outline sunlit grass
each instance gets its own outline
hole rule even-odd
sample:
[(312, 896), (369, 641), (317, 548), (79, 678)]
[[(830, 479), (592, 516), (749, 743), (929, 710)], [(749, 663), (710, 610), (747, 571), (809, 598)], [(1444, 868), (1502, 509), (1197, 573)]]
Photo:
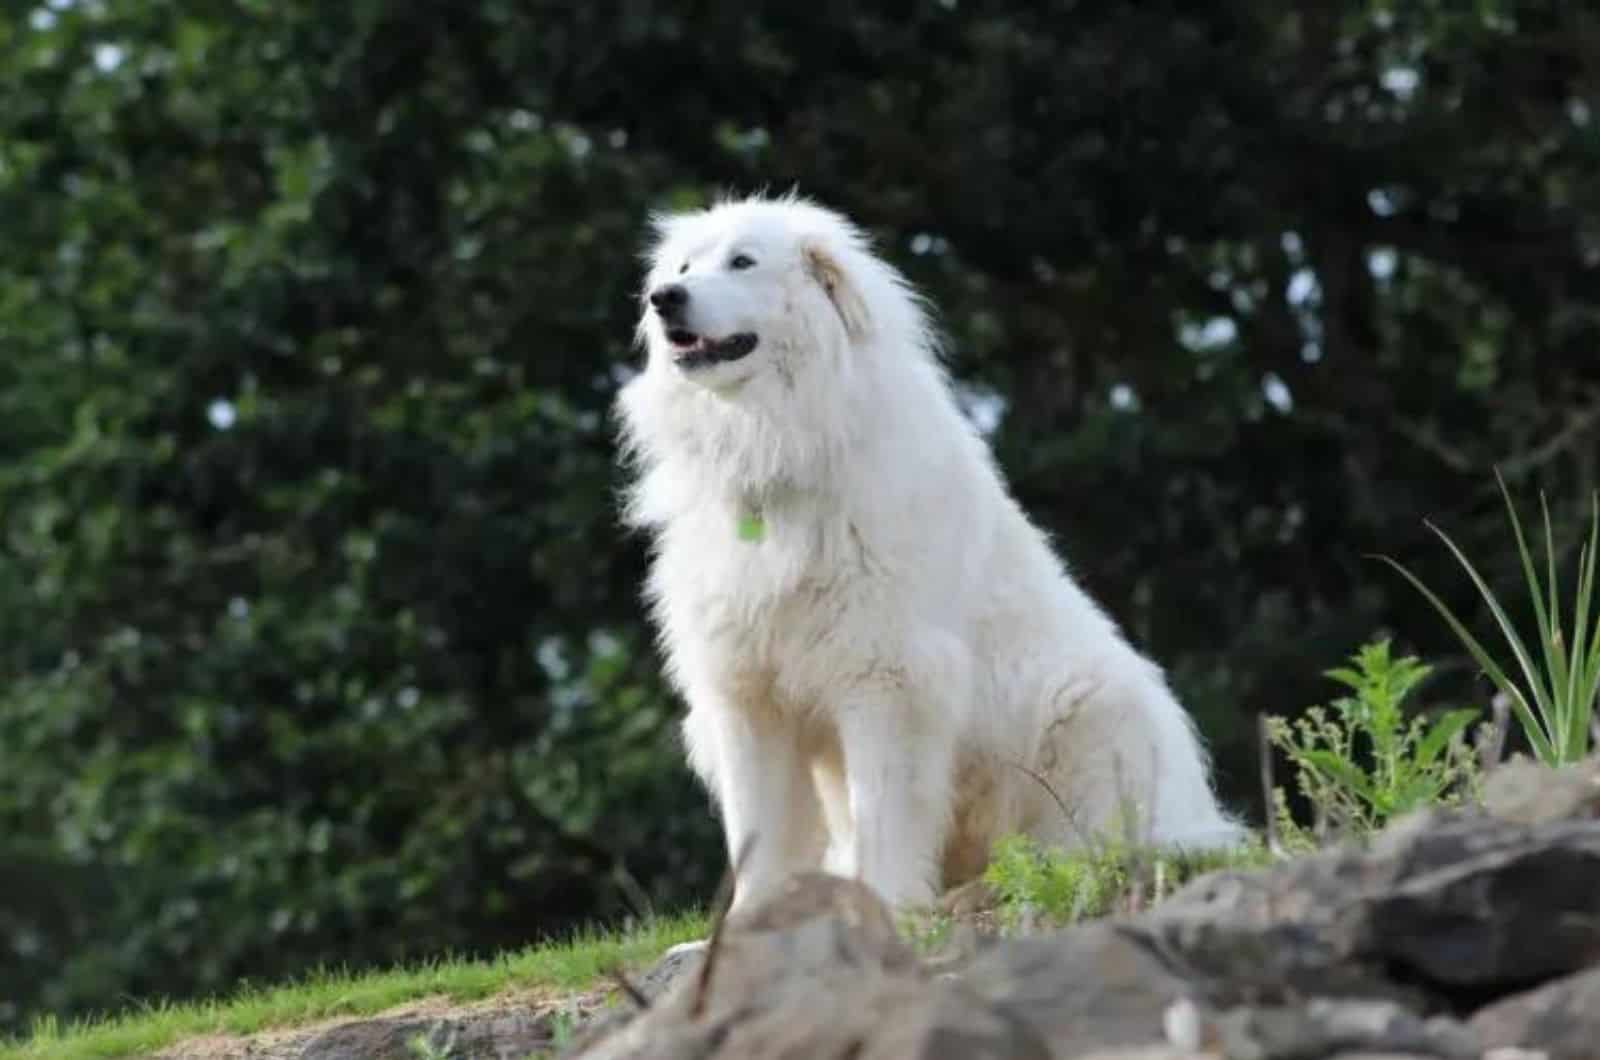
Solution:
[(1262, 868), (1274, 862), (1274, 854), (1254, 835), (1232, 848), (1187, 851), (1135, 845), (1106, 838), (1085, 849), (1066, 851), (1046, 848), (1029, 838), (1015, 835), (1001, 839), (984, 879), (997, 897), (1002, 922), (1014, 925), (1031, 918), (1045, 924), (1069, 924), (1090, 918), (1134, 912), (1153, 903), (1194, 877), (1216, 870)]
[(615, 965), (633, 966), (651, 961), (671, 945), (704, 936), (706, 925), (702, 915), (659, 918), (624, 936), (592, 931), (563, 942), (535, 946), (487, 960), (444, 960), (380, 971), (323, 970), (288, 985), (247, 989), (232, 997), (191, 1003), (153, 1004), (104, 1018), (62, 1025), (52, 1020), (40, 1021), (26, 1040), (0, 1042), (0, 1060), (85, 1060), (146, 1055), (188, 1038), (214, 1034), (244, 1035), (336, 1017), (367, 1015), (423, 998), (441, 997), (464, 1002), (522, 989), (574, 990), (596, 983)]

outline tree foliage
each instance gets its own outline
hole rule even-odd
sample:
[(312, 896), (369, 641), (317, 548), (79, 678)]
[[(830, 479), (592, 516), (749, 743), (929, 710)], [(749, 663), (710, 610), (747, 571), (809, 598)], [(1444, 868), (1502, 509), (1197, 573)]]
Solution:
[(1397, 553), (1434, 585), (1454, 584), (1420, 522), (1430, 516), (1513, 577), (1515, 556), (1496, 524), (1491, 464), (1517, 489), (1537, 478), (1565, 512), (1595, 484), (1600, 383), (1600, 19), (1581, 4), (1504, 0), (1463, 3), (1038, 3), (609, 4), (53, 0), (0, 15), (0, 895), (0, 1021), (206, 990), (307, 966), (506, 946), (584, 919), (701, 894), (721, 865), (704, 801), (686, 778), (637, 597), (642, 547), (617, 532), (608, 403), (629, 368), (637, 249), (649, 209), (792, 182), (859, 218), (938, 304), (957, 368), (1023, 501), (1058, 537), (1080, 575), (1170, 671), (1216, 747), (1233, 798), (1247, 799), (1253, 714), (1318, 700), (1320, 669), (1381, 625), (1432, 651), (1450, 647), (1430, 614), (1364, 554)]

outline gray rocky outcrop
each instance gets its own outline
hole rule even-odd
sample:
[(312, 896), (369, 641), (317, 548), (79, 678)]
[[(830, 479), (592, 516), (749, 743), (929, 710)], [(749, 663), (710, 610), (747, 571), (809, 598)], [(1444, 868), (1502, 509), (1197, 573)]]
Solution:
[(1600, 1044), (1600, 771), (1584, 766), (1557, 773), (1516, 762), (1489, 785), (1488, 811), (1429, 811), (1404, 820), (1364, 844), (1339, 847), (1253, 872), (1222, 872), (1199, 878), (1142, 916), (1096, 921), (1032, 938), (991, 939), (955, 963), (922, 961), (896, 936), (887, 911), (861, 885), (821, 875), (796, 878), (785, 895), (724, 932), (709, 971), (703, 953), (674, 955), (680, 972), (664, 983), (656, 976), (648, 1009), (593, 1028), (573, 1050), (585, 1060), (844, 1057), (866, 1060), (1021, 1058), (1044, 1060), (1376, 1060), (1380, 1057), (1448, 1060), (1487, 1057), (1598, 1060)]

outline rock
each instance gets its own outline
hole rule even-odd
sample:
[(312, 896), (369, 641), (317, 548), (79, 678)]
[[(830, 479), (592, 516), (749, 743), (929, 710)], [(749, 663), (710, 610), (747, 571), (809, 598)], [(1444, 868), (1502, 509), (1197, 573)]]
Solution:
[(415, 1017), (369, 1019), (342, 1024), (309, 1038), (299, 1053), (300, 1060), (417, 1060), (418, 1054), (411, 1042), (419, 1039), (438, 1055), (457, 1060), (472, 1058), (495, 1058), (499, 1060), (522, 1060), (530, 1054), (550, 1047), (555, 1039), (549, 1015), (539, 1016), (530, 1013), (500, 1012), (478, 1018), (431, 1019)]
[(983, 998), (1038, 1027), (1059, 1057), (1075, 1057), (1089, 1050), (1161, 1044), (1169, 1035), (1165, 1029), (1170, 1007), (1182, 998), (1198, 999), (1214, 1010), (1254, 1004), (1292, 1004), (1295, 1000), (1313, 995), (1416, 1000), (1414, 992), (1364, 967), (1342, 964), (1342, 955), (1290, 924), (1261, 929), (1148, 916), (1134, 921), (1089, 923), (1045, 937), (1019, 940), (988, 951), (961, 975)]
[(1580, 969), (1600, 954), (1600, 821), (1560, 822), (1528, 827), (1457, 818), (1421, 834), (1400, 849), (1375, 848), (1376, 857), (1393, 859), (1395, 878), (1354, 911), (1350, 928), (1361, 951), (1390, 962), (1400, 974), (1413, 974), (1453, 996), (1513, 988)]
[(940, 913), (957, 917), (966, 917), (995, 908), (999, 903), (999, 898), (987, 882), (980, 877), (947, 891), (939, 900), (936, 907)]
[(664, 994), (668, 988), (684, 976), (692, 974), (699, 968), (704, 955), (704, 943), (691, 946), (675, 946), (665, 954), (649, 969), (641, 975), (631, 978), (630, 982), (648, 999), (653, 1002)]
[(858, 974), (801, 980), (766, 998), (743, 994), (744, 1005), (720, 1009), (703, 1021), (640, 1019), (586, 1056), (708, 1060), (712, 1058), (772, 1058), (778, 1060), (841, 1056), (870, 1060), (1050, 1060), (1051, 1052), (1031, 1028), (981, 1004), (957, 984)]
[(871, 888), (858, 881), (819, 873), (807, 873), (792, 878), (774, 897), (742, 917), (731, 918), (728, 927), (738, 933), (767, 933), (780, 931), (821, 918), (835, 919), (856, 933), (862, 946), (874, 952), (885, 962), (900, 967), (915, 965), (914, 955), (898, 934), (891, 912)]
[(1506, 1060), (1600, 1057), (1600, 823), (1576, 796), (1513, 820), (1449, 810), (1417, 814), (1372, 839), (1256, 871), (1218, 873), (1193, 882), (1152, 911), (1030, 938), (993, 940), (924, 962), (897, 936), (890, 912), (859, 883), (818, 875), (799, 877), (775, 899), (726, 924), (715, 951), (672, 953), (636, 984), (651, 1003), (647, 1012), (615, 1017), (576, 1054), (591, 1060), (853, 1057), (859, 1060), (1002, 1058), (1045, 1060), (1465, 1060), (1490, 1055)]
[(916, 1058), (1050, 1060), (1051, 1052), (1028, 1023), (992, 1006), (962, 984), (926, 975), (912, 951), (897, 936), (890, 913), (872, 892), (857, 882), (819, 875), (798, 876), (783, 893), (742, 920), (729, 922), (709, 968), (679, 975), (655, 1006), (577, 1055), (594, 1058), (653, 1057), (667, 1058), (852, 1056), (860, 1059)]
[(1470, 1022), (1486, 1048), (1520, 1047), (1545, 1052), (1550, 1060), (1588, 1060), (1600, 1054), (1600, 966), (1577, 975), (1552, 982), (1534, 990), (1506, 998), (1480, 1009)]
[(1231, 1060), (1312, 1060), (1345, 1052), (1384, 1053), (1449, 1060), (1476, 1060), (1481, 1053), (1475, 1036), (1465, 1027), (1446, 1019), (1425, 1020), (1391, 1002), (1312, 1000), (1305, 1004), (1268, 1007), (1244, 1006), (1224, 1012), (1216, 1018), (1216, 1033), (1224, 1054)]
[(1517, 756), (1493, 771), (1485, 778), (1482, 799), (1486, 813), (1508, 822), (1531, 825), (1554, 821), (1600, 817), (1600, 757), (1558, 767), (1550, 767), (1522, 756)]
[(1186, 993), (1187, 983), (1141, 942), (1110, 923), (1091, 923), (1048, 937), (1018, 940), (987, 952), (961, 976), (988, 1002), (1023, 1019), (1037, 1029), (1053, 1048), (1052, 1056), (1071, 1057), (1092, 1050), (1123, 1046), (1152, 1046), (1164, 1044), (1164, 1015), (1168, 1007)]
[[(705, 941), (674, 945), (649, 969), (640, 974), (627, 976), (627, 983), (652, 1006), (676, 983), (695, 974), (700, 967), (706, 947)], [(578, 1028), (570, 1045), (572, 1049), (579, 1050), (613, 1033), (630, 1022), (640, 1013), (632, 998), (625, 998), (621, 1003), (598, 1014)]]
[(1161, 915), (1238, 921), (1264, 928), (1285, 923), (1299, 924), (1349, 961), (1381, 969), (1428, 990), (1443, 1005), (1468, 1008), (1483, 998), (1576, 971), (1600, 955), (1600, 820), (1558, 821), (1526, 826), (1458, 812), (1429, 811), (1395, 824), (1364, 850), (1349, 846), (1292, 861), (1260, 874), (1223, 873), (1194, 880), (1163, 905)]
[(1218, 1054), (1213, 1051), (1200, 1052), (1166, 1046), (1136, 1048), (1096, 1051), (1078, 1056), (1073, 1060), (1219, 1060)]

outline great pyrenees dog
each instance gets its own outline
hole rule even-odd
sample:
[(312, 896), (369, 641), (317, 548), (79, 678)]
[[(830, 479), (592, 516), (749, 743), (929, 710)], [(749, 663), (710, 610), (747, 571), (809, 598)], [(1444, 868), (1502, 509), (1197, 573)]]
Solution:
[(751, 846), (735, 885), (734, 913), (770, 895), (793, 873), (816, 869), (863, 880), (896, 908), (921, 904), (982, 872), (995, 839), (1016, 831), (1067, 848), (1134, 822), (1142, 840), (1192, 848), (1233, 844), (1243, 829), (1218, 806), (1197, 732), (1162, 676), (1079, 586), (1010, 494), (983, 438), (959, 408), (921, 300), (849, 220), (802, 197), (727, 200), (707, 210), (656, 217), (638, 331), (648, 362), (618, 397), (624, 455), (633, 471), (625, 517), (653, 537), (647, 595), (660, 631), (670, 680), (689, 705), (683, 729), (688, 759), (717, 804), (731, 857)]

